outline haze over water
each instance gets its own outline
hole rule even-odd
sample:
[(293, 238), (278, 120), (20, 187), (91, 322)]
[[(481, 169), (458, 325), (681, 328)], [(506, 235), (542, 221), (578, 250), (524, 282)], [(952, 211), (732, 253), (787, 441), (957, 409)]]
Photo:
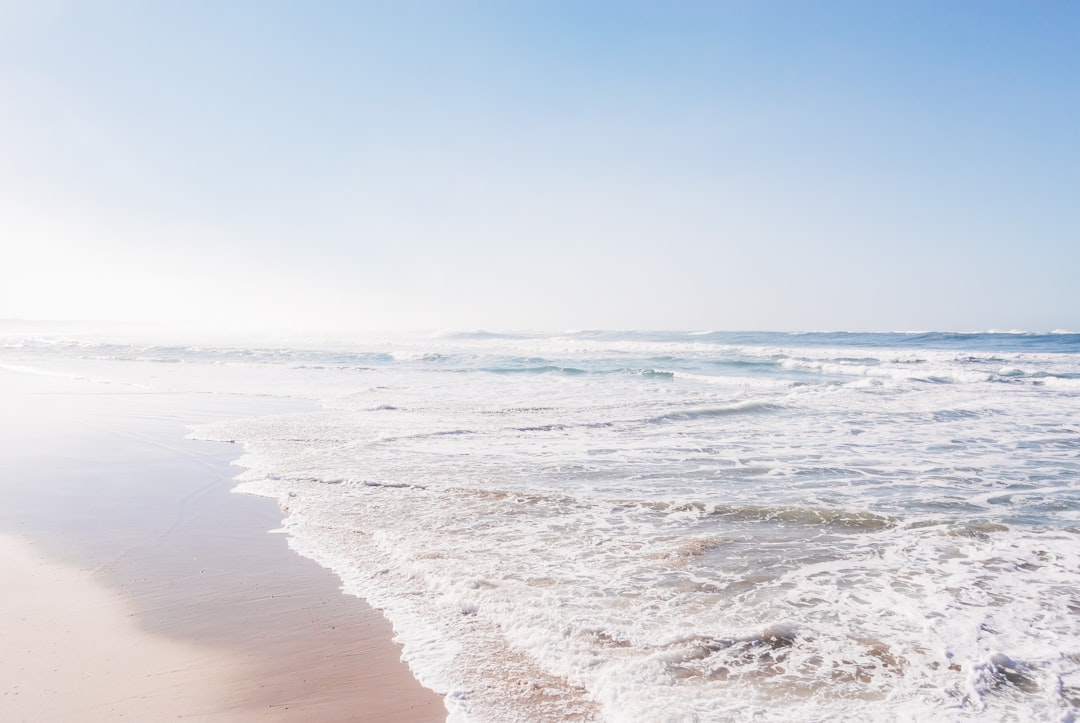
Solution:
[(423, 682), (448, 696), (454, 719), (483, 721), (588, 719), (615, 720), (1071, 720), (1080, 703), (1080, 335), (1071, 334), (808, 334), (680, 332), (578, 332), (559, 334), (480, 333), (331, 339), (256, 346), (130, 344), (125, 340), (9, 334), (0, 347), (0, 365), (9, 370), (74, 376), (122, 392), (151, 388), (230, 394), (290, 395), (319, 401), (318, 412), (240, 420), (194, 429), (193, 436), (243, 445), (241, 491), (279, 498), (294, 549), (339, 572), (347, 590), (385, 609), (405, 645), (405, 657)]

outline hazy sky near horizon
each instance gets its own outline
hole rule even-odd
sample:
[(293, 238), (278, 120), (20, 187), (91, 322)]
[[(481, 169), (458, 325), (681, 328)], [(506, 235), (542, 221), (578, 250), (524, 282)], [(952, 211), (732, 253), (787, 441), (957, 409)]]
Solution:
[(0, 318), (95, 318), (314, 328), (607, 328), (853, 330), (1080, 329), (1080, 2), (587, 2), (364, 2), (0, 0)]

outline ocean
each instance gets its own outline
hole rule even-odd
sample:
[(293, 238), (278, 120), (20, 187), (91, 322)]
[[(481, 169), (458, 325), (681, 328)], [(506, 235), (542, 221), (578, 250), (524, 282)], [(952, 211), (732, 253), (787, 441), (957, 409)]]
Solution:
[(309, 337), (222, 344), (220, 339), (148, 341), (78, 330), (47, 334), (21, 326), (0, 334), (0, 369), (83, 379), (121, 394), (147, 390), (312, 400), (308, 412), (237, 419), (191, 428), (192, 437), (237, 444), (239, 492), (279, 499), (292, 548), (338, 573), (345, 589), (385, 611), (419, 680), (445, 696), (452, 721), (654, 721), (1075, 720), (1080, 704), (1080, 334), (972, 333), (486, 332)]

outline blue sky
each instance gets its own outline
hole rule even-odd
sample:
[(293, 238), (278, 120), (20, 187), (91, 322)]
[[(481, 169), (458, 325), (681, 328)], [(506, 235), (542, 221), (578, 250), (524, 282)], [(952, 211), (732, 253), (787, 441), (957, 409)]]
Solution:
[(1080, 329), (1080, 60), (1080, 5), (1074, 2), (320, 2), (0, 2), (0, 317), (128, 319), (310, 328), (643, 328), (912, 330)]

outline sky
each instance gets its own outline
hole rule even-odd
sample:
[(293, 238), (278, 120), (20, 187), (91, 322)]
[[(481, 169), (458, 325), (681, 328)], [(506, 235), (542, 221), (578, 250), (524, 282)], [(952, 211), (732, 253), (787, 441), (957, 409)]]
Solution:
[(0, 318), (181, 321), (227, 328), (404, 329), (1029, 330), (1080, 329), (1080, 2), (1071, 1), (797, 2), (589, 1), (292, 2), (229, 0), (0, 0)]

